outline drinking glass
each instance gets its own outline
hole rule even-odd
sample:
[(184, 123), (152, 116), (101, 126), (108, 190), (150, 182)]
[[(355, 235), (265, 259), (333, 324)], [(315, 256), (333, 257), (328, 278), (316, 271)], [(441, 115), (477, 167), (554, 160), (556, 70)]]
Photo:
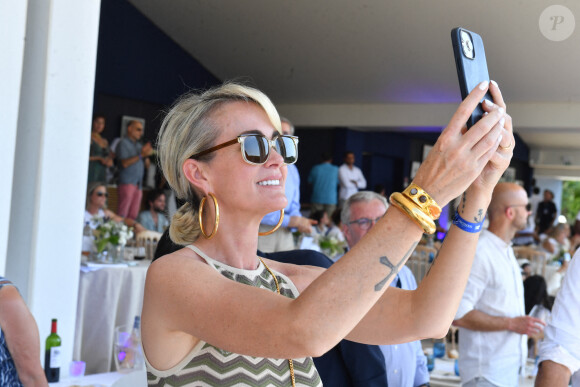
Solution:
[(550, 312), (547, 308), (540, 304), (535, 304), (531, 311), (529, 315), (532, 317), (538, 318), (544, 322), (547, 322), (548, 317), (550, 316)]
[(123, 325), (115, 328), (114, 335), (114, 343), (113, 347), (115, 363), (117, 371), (121, 373), (126, 373), (143, 368), (143, 358), (141, 350), (141, 343), (138, 337), (132, 334), (132, 326), (128, 325)]
[(86, 363), (83, 361), (71, 361), (69, 365), (69, 373), (70, 379), (71, 377), (73, 381), (81, 380), (84, 376), (86, 367)]
[[(551, 313), (547, 308), (540, 304), (536, 304), (532, 309), (529, 314), (529, 316), (537, 318), (541, 320), (546, 323), (551, 314)], [(543, 334), (544, 326), (538, 323), (536, 323), (541, 332), (537, 334), (530, 335), (530, 337), (537, 340), (542, 338)]]
[(144, 238), (139, 240), (137, 240), (136, 245), (134, 249), (134, 259), (137, 260), (142, 260), (146, 258), (146, 246)]

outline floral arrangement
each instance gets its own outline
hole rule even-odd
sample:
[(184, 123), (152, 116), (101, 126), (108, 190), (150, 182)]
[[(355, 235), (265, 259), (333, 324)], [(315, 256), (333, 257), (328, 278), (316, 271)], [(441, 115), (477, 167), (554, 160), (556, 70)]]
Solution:
[(98, 253), (103, 252), (108, 244), (116, 246), (124, 246), (127, 242), (127, 240), (133, 237), (133, 229), (127, 226), (123, 223), (116, 222), (109, 218), (94, 218), (93, 220), (98, 226), (92, 231), (95, 238), (95, 245)]
[(317, 238), (317, 242), (321, 249), (323, 253), (332, 258), (333, 257), (344, 254), (346, 245), (346, 241), (342, 241), (334, 236), (320, 236)]

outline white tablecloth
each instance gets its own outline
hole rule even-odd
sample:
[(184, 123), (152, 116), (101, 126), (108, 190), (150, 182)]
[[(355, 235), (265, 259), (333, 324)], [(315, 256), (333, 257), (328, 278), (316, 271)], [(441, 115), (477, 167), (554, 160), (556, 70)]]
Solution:
[(122, 325), (133, 325), (135, 316), (141, 314), (146, 273), (150, 261), (142, 261), (136, 266), (131, 267), (123, 266), (110, 266), (87, 272), (81, 270), (73, 356), (74, 360), (81, 360), (86, 362), (86, 375), (116, 371), (113, 356), (113, 343), (114, 327)]
[(67, 378), (55, 383), (49, 383), (49, 387), (76, 387), (83, 386), (106, 387), (128, 387), (145, 386), (147, 381), (146, 378), (146, 371), (143, 369), (126, 374), (122, 374), (117, 372), (90, 375), (78, 378)]

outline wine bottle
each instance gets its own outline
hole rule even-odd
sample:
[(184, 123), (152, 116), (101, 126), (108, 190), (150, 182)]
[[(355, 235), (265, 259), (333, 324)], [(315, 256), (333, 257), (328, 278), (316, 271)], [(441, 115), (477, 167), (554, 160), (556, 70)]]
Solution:
[(90, 256), (91, 253), (93, 249), (94, 240), (91, 227), (89, 222), (85, 222), (85, 225), (83, 229), (82, 255), (89, 256)]
[(58, 382), (60, 377), (61, 357), (61, 339), (57, 333), (57, 319), (52, 319), (51, 334), (47, 337), (45, 347), (45, 359), (44, 368), (46, 377), (48, 382)]

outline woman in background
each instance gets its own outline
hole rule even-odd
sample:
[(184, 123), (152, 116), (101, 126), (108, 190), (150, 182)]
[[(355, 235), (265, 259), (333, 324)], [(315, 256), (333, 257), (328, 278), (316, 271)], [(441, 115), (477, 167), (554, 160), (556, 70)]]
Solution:
[(134, 220), (129, 218), (123, 218), (107, 208), (106, 206), (108, 195), (106, 187), (102, 182), (93, 182), (88, 185), (87, 191), (86, 206), (84, 218), (84, 222), (94, 229), (98, 226), (97, 218), (102, 218), (100, 219), (109, 218), (116, 222), (122, 222), (128, 226), (133, 227), (136, 235), (146, 229), (141, 224)]
[(96, 115), (93, 119), (91, 135), (89, 162), (88, 183), (97, 181), (106, 182), (106, 174), (107, 168), (113, 166), (113, 160), (110, 153), (108, 141), (101, 136), (105, 126), (105, 120), (104, 116)]

